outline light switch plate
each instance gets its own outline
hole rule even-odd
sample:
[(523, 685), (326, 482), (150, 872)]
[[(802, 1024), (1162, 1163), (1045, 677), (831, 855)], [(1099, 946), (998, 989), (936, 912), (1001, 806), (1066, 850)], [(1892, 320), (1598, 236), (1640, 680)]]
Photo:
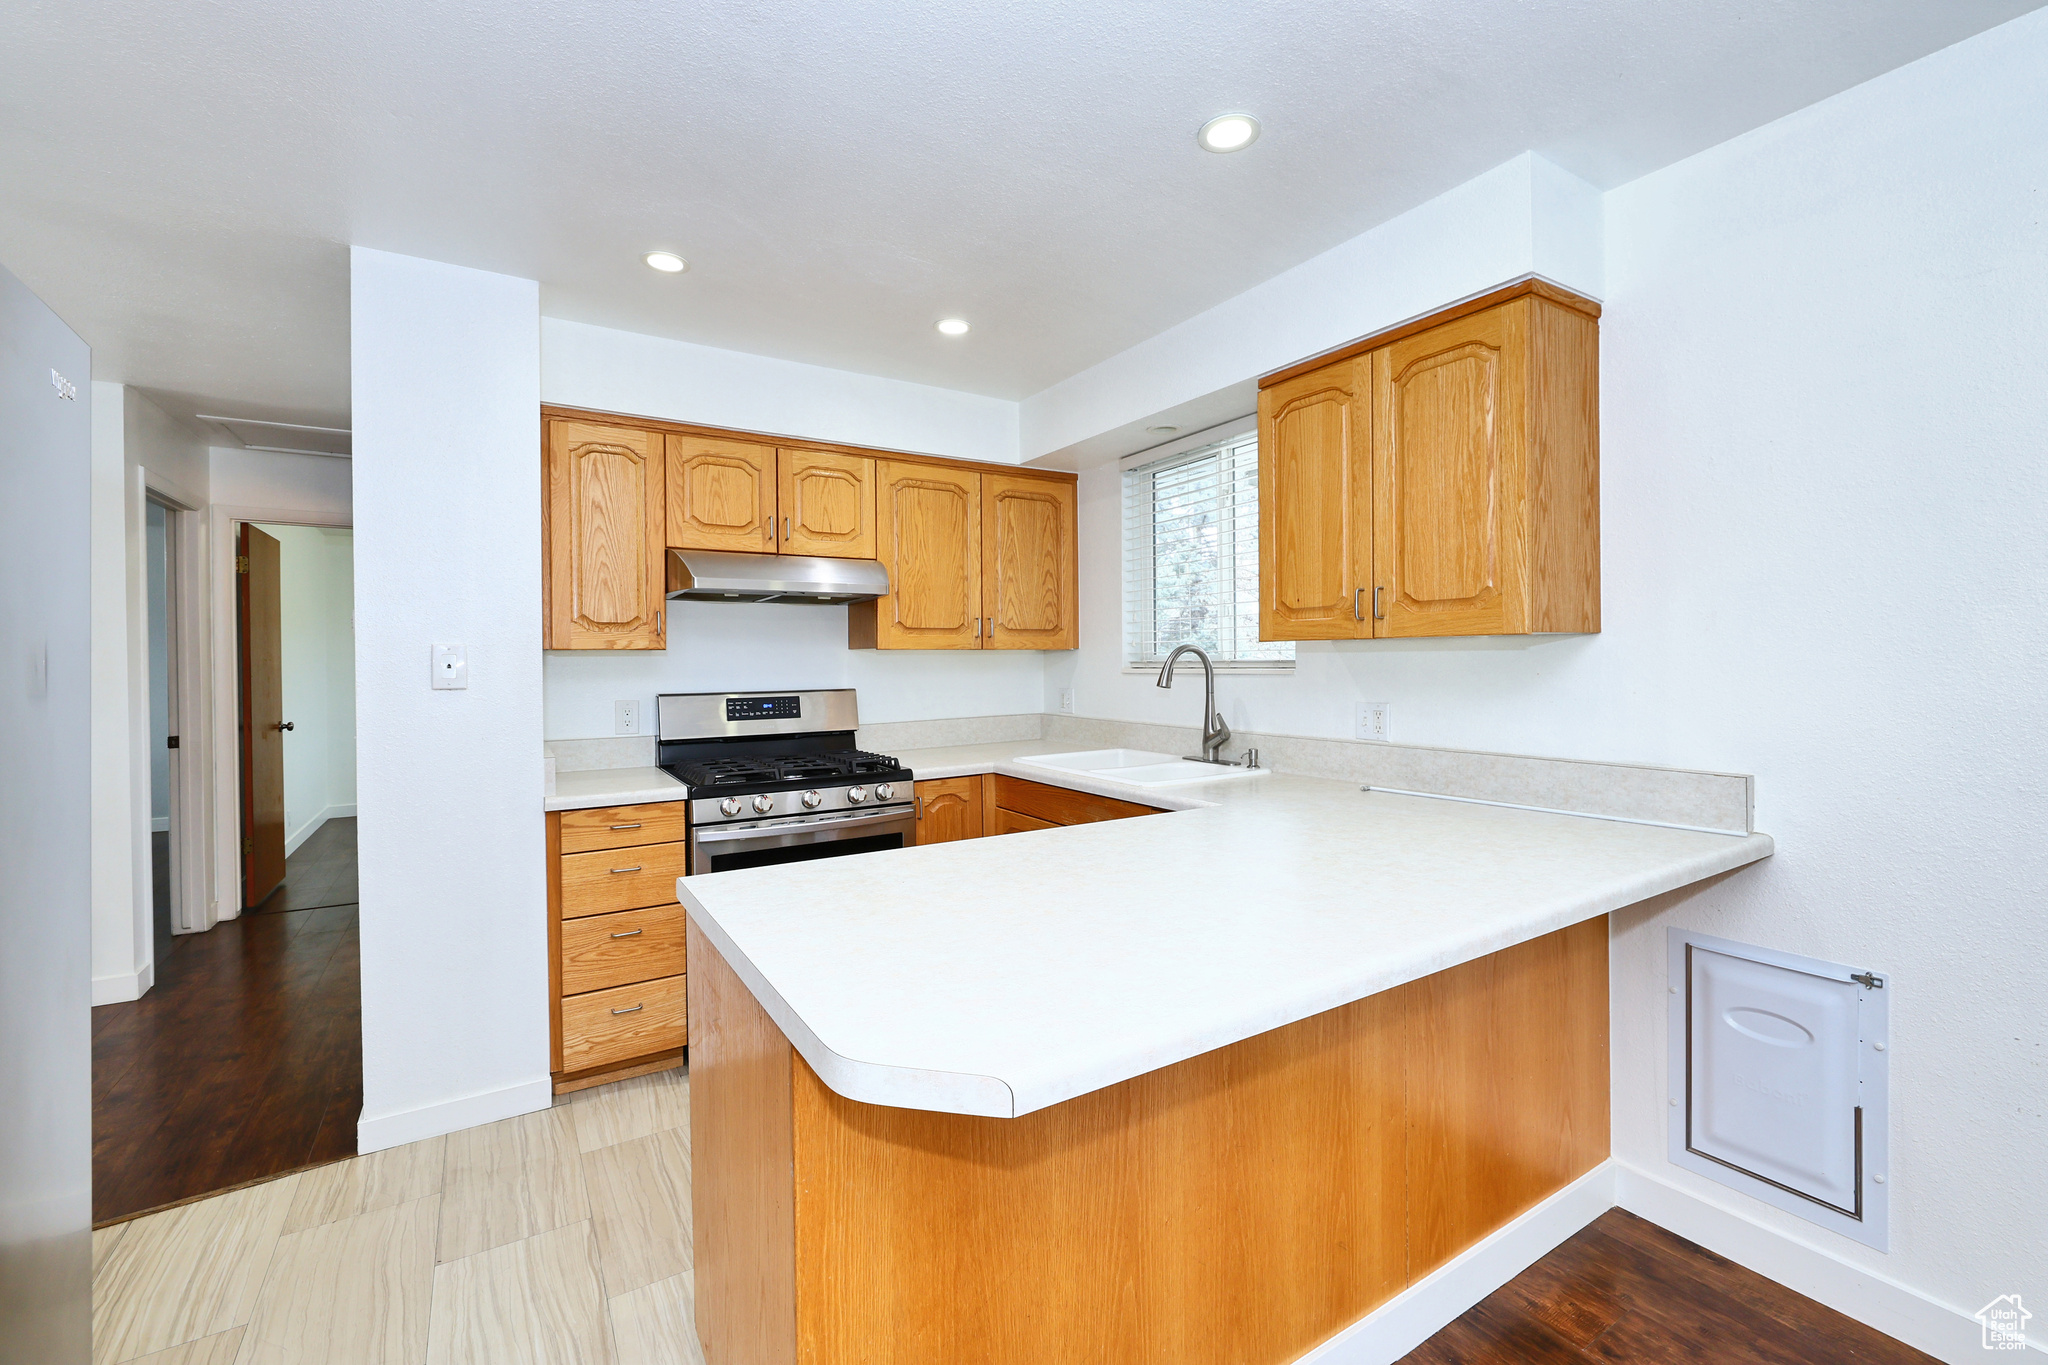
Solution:
[(437, 690), (452, 690), (467, 689), (466, 646), (458, 644), (437, 644), (432, 647), (432, 689)]
[(620, 735), (636, 735), (640, 733), (640, 703), (636, 700), (621, 700), (615, 702), (615, 734)]
[(1355, 734), (1356, 739), (1378, 742), (1389, 742), (1391, 738), (1391, 708), (1388, 702), (1360, 702), (1357, 706)]

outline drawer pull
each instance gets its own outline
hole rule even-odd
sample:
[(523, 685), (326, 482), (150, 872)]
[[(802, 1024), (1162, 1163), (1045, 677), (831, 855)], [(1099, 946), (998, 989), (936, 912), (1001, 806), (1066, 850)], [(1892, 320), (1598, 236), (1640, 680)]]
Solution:
[(639, 935), (644, 933), (644, 929), (637, 928), (629, 931), (617, 932), (610, 935), (611, 939), (619, 939)]
[(615, 1016), (635, 1012), (644, 1009), (644, 1002), (625, 1009), (615, 1009), (611, 1010), (611, 1014)]
[(617, 874), (638, 872), (642, 870), (642, 865), (636, 865), (631, 867), (609, 869), (610, 874)]
[(633, 823), (631, 824), (616, 824), (609, 827), (612, 831), (635, 829), (642, 827), (641, 823)]

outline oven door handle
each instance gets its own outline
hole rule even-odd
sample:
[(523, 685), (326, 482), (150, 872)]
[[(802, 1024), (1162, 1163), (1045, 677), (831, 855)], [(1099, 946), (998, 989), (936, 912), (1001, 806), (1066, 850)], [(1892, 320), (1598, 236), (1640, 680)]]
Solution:
[(693, 830), (691, 838), (698, 843), (707, 844), (815, 833), (824, 833), (869, 828), (877, 825), (915, 822), (915, 807), (908, 805), (849, 818), (835, 818), (802, 823), (738, 828), (731, 827)]

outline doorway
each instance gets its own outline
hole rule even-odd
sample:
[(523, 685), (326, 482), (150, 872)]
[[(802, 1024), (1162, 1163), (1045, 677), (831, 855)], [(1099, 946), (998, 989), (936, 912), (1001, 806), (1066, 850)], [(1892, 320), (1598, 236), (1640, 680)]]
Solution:
[(152, 964), (163, 964), (171, 950), (174, 927), (181, 922), (178, 912), (179, 886), (176, 863), (183, 825), (179, 818), (180, 799), (179, 670), (173, 655), (179, 635), (174, 617), (177, 597), (172, 581), (178, 559), (172, 540), (177, 534), (175, 511), (153, 496), (145, 500), (145, 572), (150, 772), (150, 829)]

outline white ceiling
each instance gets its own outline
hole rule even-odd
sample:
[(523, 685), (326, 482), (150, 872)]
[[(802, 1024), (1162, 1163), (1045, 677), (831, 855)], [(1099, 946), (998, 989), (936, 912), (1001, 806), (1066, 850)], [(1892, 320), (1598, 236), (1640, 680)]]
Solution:
[[(539, 278), (547, 314), (1015, 399), (1034, 392), (1530, 148), (1607, 188), (2034, 8), (2039, 0), (1350, 0), (1098, 0), (737, 3), (733, 0), (332, 0), (321, 3), (0, 0), (0, 257), (95, 346), (95, 375), (152, 389), (173, 409), (347, 425), (347, 243)], [(1257, 113), (1265, 136), (1247, 152), (1217, 157), (1194, 145), (1200, 122), (1229, 108)], [(638, 257), (659, 246), (690, 258), (686, 275), (657, 276)], [(975, 325), (966, 339), (940, 338), (932, 321), (956, 313)]]

